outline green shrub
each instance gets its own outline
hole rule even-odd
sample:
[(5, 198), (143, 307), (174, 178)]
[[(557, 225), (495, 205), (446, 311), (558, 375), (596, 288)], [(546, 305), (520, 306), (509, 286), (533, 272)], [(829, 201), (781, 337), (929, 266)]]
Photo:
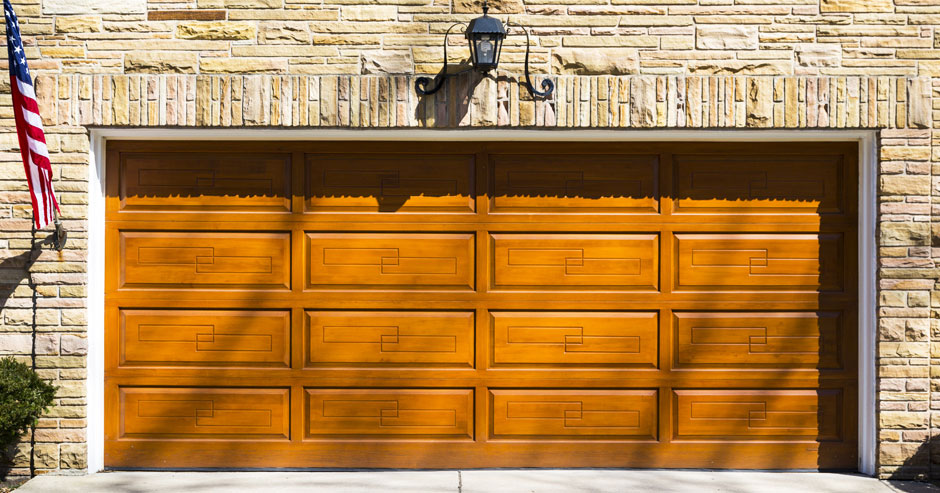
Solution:
[(16, 361), (11, 357), (0, 359), (0, 450), (4, 449), (15, 442), (23, 432), (36, 423), (38, 419), (52, 403), (57, 389), (52, 385), (44, 381), (27, 365)]

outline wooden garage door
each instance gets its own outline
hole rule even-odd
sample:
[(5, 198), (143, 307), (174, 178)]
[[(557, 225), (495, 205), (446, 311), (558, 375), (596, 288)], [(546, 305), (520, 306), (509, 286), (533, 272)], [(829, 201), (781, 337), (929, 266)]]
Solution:
[(380, 143), (110, 142), (107, 149), (106, 465), (112, 467), (372, 467), (405, 468), (530, 467), (856, 468), (857, 350), (857, 147), (848, 143)]

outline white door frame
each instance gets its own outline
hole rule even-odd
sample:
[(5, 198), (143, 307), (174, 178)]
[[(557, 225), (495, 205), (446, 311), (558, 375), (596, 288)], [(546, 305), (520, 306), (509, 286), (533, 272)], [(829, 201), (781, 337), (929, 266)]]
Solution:
[(184, 129), (140, 129), (90, 128), (88, 224), (88, 328), (87, 417), (88, 473), (103, 470), (104, 450), (104, 316), (105, 230), (105, 141), (110, 140), (252, 140), (341, 141), (345, 140), (484, 141), (720, 141), (724, 142), (771, 141), (853, 141), (859, 143), (859, 214), (858, 218), (859, 272), (858, 294), (859, 316), (858, 359), (859, 363), (858, 430), (859, 472), (869, 475), (875, 475), (876, 436), (876, 379), (875, 375), (876, 337), (876, 224), (877, 132), (873, 130), (757, 130), (745, 129), (723, 130), (661, 130), (511, 129), (232, 129), (225, 128)]

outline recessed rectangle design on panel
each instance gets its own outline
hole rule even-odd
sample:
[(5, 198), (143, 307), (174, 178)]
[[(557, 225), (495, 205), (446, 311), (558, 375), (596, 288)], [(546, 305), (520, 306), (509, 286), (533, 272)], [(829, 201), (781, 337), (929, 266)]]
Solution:
[(359, 288), (416, 290), (427, 289), (474, 290), (474, 234), (467, 233), (307, 233), (306, 237), (308, 265), (306, 274), (308, 288), (330, 289)]
[(289, 389), (273, 388), (177, 388), (123, 387), (119, 389), (120, 415), (120, 438), (127, 439), (135, 438), (167, 440), (174, 439), (210, 439), (285, 440), (290, 439), (289, 398)]
[(121, 257), (120, 288), (133, 288), (183, 289), (187, 288), (261, 290), (290, 289), (290, 233), (191, 232), (154, 232), (120, 232)]
[(120, 312), (121, 347), (120, 366), (173, 367), (253, 367), (290, 368), (290, 311), (226, 310), (125, 309)]
[(677, 289), (696, 291), (842, 291), (844, 283), (843, 234), (782, 234), (676, 234), (678, 248), (677, 261)]
[(121, 153), (120, 204), (121, 210), (172, 211), (188, 210), (211, 211), (286, 212), (290, 210), (290, 154), (159, 152), (149, 153)]
[(367, 311), (306, 311), (306, 366), (344, 366), (451, 367), (472, 368), (474, 364), (474, 312), (439, 312)]
[(708, 390), (674, 390), (674, 397), (676, 422), (675, 437), (679, 439), (785, 441), (831, 441), (840, 440), (842, 436), (843, 392), (839, 389), (803, 390), (737, 390), (712, 389)]
[(831, 214), (844, 212), (843, 177), (843, 155), (801, 155), (790, 158), (770, 158), (766, 155), (748, 156), (674, 155), (676, 188), (676, 212), (715, 213), (776, 213)]
[(613, 439), (653, 440), (657, 439), (658, 407), (657, 391), (652, 389), (632, 390), (576, 390), (548, 389), (540, 390), (506, 389), (490, 389), (491, 434), (493, 438), (557, 439), (582, 440)]
[(492, 173), (491, 211), (513, 213), (543, 212), (548, 213), (658, 213), (659, 188), (658, 183), (659, 164), (657, 155), (495, 155), (490, 156)]
[(306, 389), (306, 438), (313, 439), (359, 438), (382, 439), (473, 439), (473, 389)]
[(658, 289), (658, 234), (491, 234), (492, 260), (492, 281), (494, 289), (565, 290), (594, 290), (615, 291), (638, 290), (648, 291)]
[(839, 369), (842, 365), (840, 341), (844, 323), (839, 312), (731, 312), (727, 313), (675, 312), (676, 348), (676, 361), (680, 367), (735, 368), (802, 368)]
[(456, 212), (471, 213), (475, 211), (474, 155), (388, 154), (307, 154), (306, 159), (306, 210), (312, 212)]
[(651, 312), (490, 312), (491, 319), (493, 348), (492, 357), (494, 366), (508, 365), (569, 366), (604, 366), (656, 368), (658, 360), (658, 313)]

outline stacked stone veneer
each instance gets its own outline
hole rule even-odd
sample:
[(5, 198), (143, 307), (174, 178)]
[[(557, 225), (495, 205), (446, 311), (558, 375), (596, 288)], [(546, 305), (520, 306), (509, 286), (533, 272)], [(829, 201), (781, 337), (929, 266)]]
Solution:
[[(879, 131), (878, 230), (878, 367), (878, 473), (883, 476), (940, 476), (940, 403), (940, 243), (940, 131), (940, 25), (940, 5), (934, 0), (502, 0), (490, 2), (498, 16), (530, 27), (533, 71), (557, 82), (556, 94), (549, 101), (533, 101), (519, 85), (525, 38), (514, 33), (507, 41), (498, 78), (456, 77), (436, 96), (418, 99), (413, 90), (413, 73), (438, 73), (443, 56), (443, 32), (453, 23), (475, 17), (479, 5), (465, 0), (14, 0), (42, 108), (60, 201), (70, 236), (68, 248), (60, 254), (45, 247), (39, 257), (31, 258), (30, 207), (18, 151), (8, 87), (0, 83), (0, 352), (29, 361), (35, 293), (37, 368), (60, 387), (57, 403), (38, 425), (33, 453), (36, 471), (80, 471), (86, 468), (86, 333), (104, 328), (86, 326), (86, 271), (89, 127), (346, 127), (739, 128), (865, 128)], [(27, 444), (18, 447), (12, 476), (28, 474), (30, 449)], [(458, 65), (468, 55), (459, 34), (452, 37), (448, 62)]]

